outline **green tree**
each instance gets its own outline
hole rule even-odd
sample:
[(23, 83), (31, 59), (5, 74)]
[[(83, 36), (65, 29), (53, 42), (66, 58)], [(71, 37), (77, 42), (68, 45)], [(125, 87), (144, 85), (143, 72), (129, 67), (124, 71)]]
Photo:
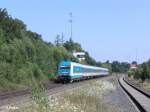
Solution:
[(58, 46), (61, 44), (61, 40), (60, 35), (57, 35), (55, 41), (55, 45)]
[(143, 82), (147, 77), (148, 79), (148, 69), (146, 63), (143, 63), (141, 66), (142, 70), (141, 71), (141, 78)]
[(128, 72), (129, 68), (130, 68), (130, 64), (126, 62), (113, 61), (112, 64), (112, 70), (113, 72), (124, 73)]
[(120, 69), (120, 62), (116, 61), (113, 61), (112, 64), (112, 71), (115, 72), (121, 72)]
[(91, 57), (90, 56), (88, 52), (85, 52), (85, 60), (87, 64), (91, 65), (96, 66), (96, 61)]
[(101, 66), (101, 67), (106, 68), (110, 69), (109, 70), (109, 73), (112, 74), (112, 67), (111, 63), (110, 63), (104, 62), (106, 63), (102, 63)]
[(64, 47), (69, 51), (71, 52), (76, 51), (78, 52), (83, 51), (83, 50), (80, 44), (79, 43), (75, 43), (72, 39), (71, 37), (68, 42), (67, 40), (64, 44)]

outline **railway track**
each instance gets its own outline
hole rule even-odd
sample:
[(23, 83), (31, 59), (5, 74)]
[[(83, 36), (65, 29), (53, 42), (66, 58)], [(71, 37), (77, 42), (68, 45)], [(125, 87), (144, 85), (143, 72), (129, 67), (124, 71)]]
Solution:
[(124, 76), (122, 77), (118, 80), (120, 85), (130, 98), (138, 110), (140, 112), (150, 112), (150, 98), (149, 94), (144, 91), (141, 89), (137, 87), (132, 83), (129, 82), (129, 80), (127, 80)]
[[(15, 91), (7, 92), (1, 92), (0, 95), (0, 101), (3, 100), (12, 98), (20, 96), (29, 95), (32, 93), (32, 89), (31, 88), (27, 88), (27, 89)], [(62, 85), (63, 84), (50, 83), (46, 83), (44, 84), (43, 84), (46, 90), (49, 90), (57, 87), (61, 87)]]

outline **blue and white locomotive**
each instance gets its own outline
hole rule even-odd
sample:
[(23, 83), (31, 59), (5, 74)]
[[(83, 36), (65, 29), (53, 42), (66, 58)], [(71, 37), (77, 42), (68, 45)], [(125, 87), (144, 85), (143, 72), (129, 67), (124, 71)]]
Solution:
[(86, 65), (84, 65), (77, 63), (69, 61), (62, 61), (59, 66), (58, 73), (57, 81), (58, 80), (60, 82), (70, 82), (82, 80), (86, 79), (99, 77), (101, 76), (105, 76), (109, 75), (109, 70), (105, 68), (97, 67)]

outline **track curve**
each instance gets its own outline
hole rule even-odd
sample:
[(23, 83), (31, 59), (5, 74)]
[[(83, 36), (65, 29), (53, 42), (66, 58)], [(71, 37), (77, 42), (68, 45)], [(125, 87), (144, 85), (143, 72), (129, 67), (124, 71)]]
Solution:
[(137, 107), (138, 108), (140, 112), (150, 112), (150, 108), (149, 103), (150, 105), (150, 100), (149, 95), (148, 95), (144, 92), (142, 90), (138, 89), (132, 85), (124, 79), (124, 76), (122, 77), (118, 80), (120, 85), (127, 94), (131, 99)]

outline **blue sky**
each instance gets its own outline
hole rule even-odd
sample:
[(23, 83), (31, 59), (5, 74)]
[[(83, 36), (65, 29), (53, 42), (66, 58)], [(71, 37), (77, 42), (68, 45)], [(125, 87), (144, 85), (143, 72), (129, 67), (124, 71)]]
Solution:
[(12, 17), (21, 19), (26, 24), (28, 29), (41, 34), (44, 40), (54, 42), (55, 36), (63, 32), (66, 40), (70, 37), (70, 25), (68, 21), (69, 19), (69, 12), (73, 12), (73, 40), (81, 43), (82, 47), (90, 53), (92, 57), (99, 61), (104, 61), (108, 60), (113, 61), (113, 60), (126, 61), (130, 62), (136, 59), (136, 53), (137, 55), (137, 59), (139, 63), (148, 60), (150, 57), (150, 1), (148, 0), (1, 0), (0, 4), (0, 8), (6, 8)]

